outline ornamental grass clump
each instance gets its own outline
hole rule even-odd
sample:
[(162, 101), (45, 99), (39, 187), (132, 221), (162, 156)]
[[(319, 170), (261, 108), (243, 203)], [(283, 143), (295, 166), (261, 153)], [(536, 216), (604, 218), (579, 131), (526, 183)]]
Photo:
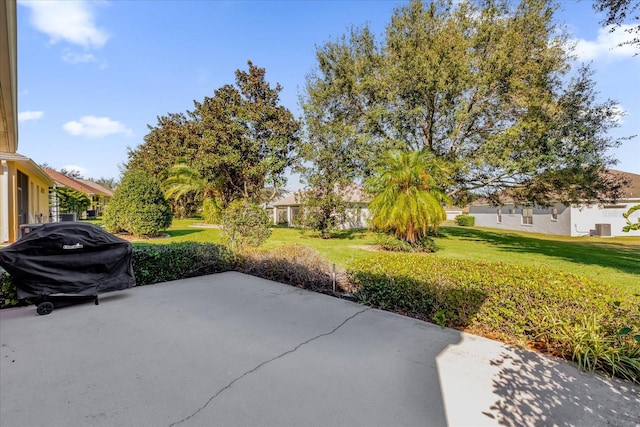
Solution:
[(508, 265), (503, 263), (473, 262), (416, 254), (378, 254), (371, 257), (353, 262), (348, 269), (349, 278), (357, 289), (356, 296), (361, 302), (381, 308), (406, 314), (444, 326), (452, 327), (524, 347), (534, 348), (575, 361), (583, 370), (599, 370), (640, 383), (640, 297), (624, 294), (621, 290), (577, 276), (540, 267)]

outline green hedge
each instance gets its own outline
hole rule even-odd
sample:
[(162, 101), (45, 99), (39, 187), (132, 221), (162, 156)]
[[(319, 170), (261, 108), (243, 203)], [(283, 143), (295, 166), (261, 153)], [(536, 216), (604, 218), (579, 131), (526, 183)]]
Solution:
[(603, 284), (549, 269), (494, 263), (473, 262), (413, 254), (380, 254), (353, 262), (348, 269), (350, 279), (358, 289), (356, 296), (362, 303), (409, 315), (445, 326), (452, 327), (524, 347), (533, 347), (574, 360), (585, 370), (601, 369), (633, 381), (640, 381), (640, 299)]
[(146, 244), (134, 245), (132, 260), (136, 282), (138, 286), (228, 271), (236, 269), (237, 261), (235, 255), (222, 245), (190, 242), (174, 243), (166, 245)]
[(456, 215), (455, 220), (456, 224), (460, 226), (474, 226), (475, 224), (475, 217), (470, 215)]

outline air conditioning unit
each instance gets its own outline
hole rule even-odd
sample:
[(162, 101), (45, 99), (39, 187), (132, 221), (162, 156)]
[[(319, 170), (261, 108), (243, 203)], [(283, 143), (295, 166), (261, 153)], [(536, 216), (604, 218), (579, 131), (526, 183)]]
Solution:
[(610, 237), (611, 235), (611, 224), (595, 224), (596, 230), (596, 234), (597, 236), (606, 237)]

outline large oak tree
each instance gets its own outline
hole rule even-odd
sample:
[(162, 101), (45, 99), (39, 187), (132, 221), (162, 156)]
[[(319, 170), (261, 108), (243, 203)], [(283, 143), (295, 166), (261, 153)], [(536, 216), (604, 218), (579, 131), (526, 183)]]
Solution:
[(224, 209), (231, 201), (241, 198), (262, 202), (265, 187), (271, 188), (274, 195), (286, 183), (285, 172), (293, 163), (292, 155), (298, 136), (299, 124), (290, 111), (280, 104), (279, 94), (283, 88), (277, 83), (273, 88), (265, 79), (265, 69), (255, 66), (249, 60), (248, 71), (235, 70), (235, 85), (227, 84), (216, 90), (212, 97), (205, 97), (203, 101), (194, 101), (194, 109), (186, 114), (175, 113), (160, 117), (156, 126), (149, 126), (150, 132), (145, 136), (144, 143), (129, 152), (128, 168), (143, 169), (165, 181), (173, 167), (181, 160), (192, 170), (197, 172)]
[[(490, 195), (514, 188), (544, 204), (552, 198), (568, 202), (586, 198), (609, 198), (617, 196), (618, 186), (609, 182), (604, 170), (615, 162), (606, 153), (621, 142), (606, 133), (616, 125), (615, 104), (611, 100), (600, 104), (588, 67), (572, 70), (571, 50), (566, 38), (553, 22), (554, 4), (547, 0), (525, 0), (514, 6), (507, 1), (451, 2), (426, 3), (417, 0), (396, 9), (381, 41), (377, 40), (368, 28), (352, 28), (349, 34), (317, 48), (317, 67), (308, 77), (303, 102), (308, 134), (301, 151), (310, 163), (308, 176), (321, 175), (332, 169), (315, 161), (314, 152), (325, 149), (334, 150), (334, 168), (350, 170), (354, 177), (368, 177), (375, 163), (387, 150), (421, 151), (446, 163), (452, 183), (447, 193), (462, 202), (469, 193)], [(541, 186), (541, 177), (550, 175), (554, 177)], [(606, 191), (593, 195), (593, 185)]]

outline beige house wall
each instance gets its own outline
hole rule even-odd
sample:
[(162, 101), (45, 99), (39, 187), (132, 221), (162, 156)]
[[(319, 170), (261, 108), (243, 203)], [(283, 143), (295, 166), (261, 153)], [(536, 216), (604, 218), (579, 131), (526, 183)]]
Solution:
[[(30, 160), (21, 160), (17, 161), (2, 159), (0, 163), (0, 244), (14, 242), (19, 236), (19, 226), (23, 223), (35, 223), (48, 222), (49, 216), (49, 188), (53, 182)], [(27, 206), (21, 222), (18, 210), (18, 171), (27, 176), (26, 188), (21, 189), (27, 193)]]

